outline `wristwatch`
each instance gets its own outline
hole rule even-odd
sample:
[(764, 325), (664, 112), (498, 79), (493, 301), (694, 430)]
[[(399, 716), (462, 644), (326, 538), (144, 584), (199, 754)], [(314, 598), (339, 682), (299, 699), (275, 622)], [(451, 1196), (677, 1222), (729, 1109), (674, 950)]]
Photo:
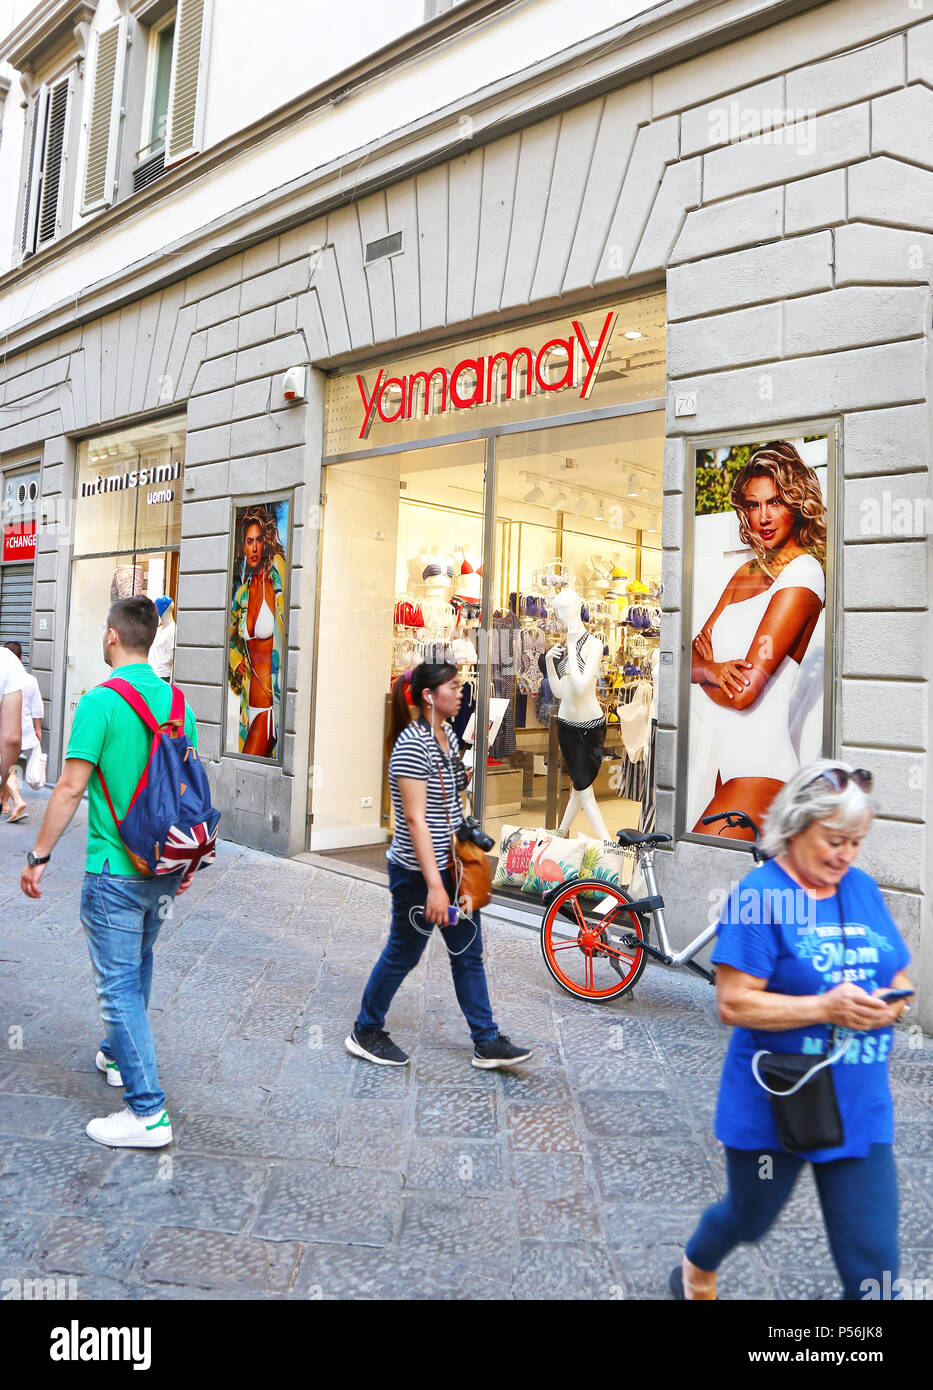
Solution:
[(51, 857), (51, 853), (44, 856), (37, 856), (31, 849), (27, 854), (27, 864), (32, 867), (44, 864), (50, 861)]

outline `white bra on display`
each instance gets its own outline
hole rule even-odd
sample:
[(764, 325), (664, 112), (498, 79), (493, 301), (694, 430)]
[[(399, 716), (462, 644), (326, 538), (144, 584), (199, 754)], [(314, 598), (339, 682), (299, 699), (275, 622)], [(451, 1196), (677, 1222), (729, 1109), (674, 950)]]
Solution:
[(274, 630), (274, 613), (267, 603), (264, 591), (262, 604), (257, 614), (252, 633), (247, 630), (247, 635), (250, 640), (267, 640), (273, 636)]

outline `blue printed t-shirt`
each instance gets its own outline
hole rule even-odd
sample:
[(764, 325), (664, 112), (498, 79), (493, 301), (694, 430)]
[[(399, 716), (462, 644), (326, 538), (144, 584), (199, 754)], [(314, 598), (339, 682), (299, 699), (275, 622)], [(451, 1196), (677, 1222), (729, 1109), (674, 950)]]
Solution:
[[(115, 692), (98, 685), (81, 696), (76, 708), (65, 759), (82, 759), (102, 770), (117, 818), (125, 816), (150, 754), (154, 735), (127, 702)], [(88, 784), (88, 833), (86, 871), (100, 874), (106, 862), (113, 875), (140, 876), (125, 850), (95, 770)], [(111, 672), (136, 688), (159, 723), (169, 718), (173, 689), (144, 662), (126, 664)], [(197, 748), (197, 731), (193, 711), (185, 702), (185, 731), (192, 745)]]
[[(766, 992), (790, 995), (815, 995), (848, 981), (870, 992), (886, 987), (911, 958), (873, 878), (851, 866), (840, 884), (845, 917), (845, 948), (840, 923), (838, 894), (817, 900), (800, 887), (774, 859), (756, 868), (743, 879), (722, 909), (713, 961), (768, 981)], [(756, 1082), (750, 1066), (754, 1053), (761, 1049), (781, 1053), (825, 1055), (832, 1033), (832, 1025), (816, 1024), (780, 1031), (735, 1027), (723, 1067), (714, 1128), (716, 1137), (726, 1146), (744, 1150), (781, 1148), (769, 1096)], [(892, 1027), (852, 1033), (848, 1048), (832, 1069), (845, 1138), (841, 1146), (800, 1155), (815, 1162), (867, 1155), (872, 1144), (893, 1142), (893, 1116), (887, 1062), (893, 1039)]]

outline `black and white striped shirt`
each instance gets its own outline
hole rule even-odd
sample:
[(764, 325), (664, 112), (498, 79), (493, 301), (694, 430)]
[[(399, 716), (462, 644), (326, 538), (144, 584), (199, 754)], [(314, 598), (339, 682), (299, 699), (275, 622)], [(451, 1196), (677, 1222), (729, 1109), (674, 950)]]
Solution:
[(426, 819), (438, 867), (443, 870), (450, 861), (450, 832), (440, 780), (443, 775), (451, 829), (456, 831), (463, 818), (459, 792), (466, 787), (466, 775), (459, 758), (459, 741), (448, 723), (444, 725), (451, 756), (445, 758), (436, 738), (415, 720), (400, 735), (393, 748), (389, 763), (389, 779), (395, 826), (393, 838), (386, 857), (404, 867), (415, 870), (420, 868), (405, 817), (398, 781), (400, 777), (427, 782)]

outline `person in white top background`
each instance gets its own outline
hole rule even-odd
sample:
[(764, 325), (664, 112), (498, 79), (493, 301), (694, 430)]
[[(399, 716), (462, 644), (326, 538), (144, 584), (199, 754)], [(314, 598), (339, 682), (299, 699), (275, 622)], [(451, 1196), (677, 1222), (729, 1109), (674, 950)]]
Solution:
[(149, 663), (156, 675), (170, 682), (172, 678), (176, 628), (174, 617), (174, 604), (169, 596), (161, 596), (154, 601), (161, 622), (149, 653)]
[(26, 671), (14, 653), (5, 647), (0, 647), (0, 798), (5, 803), (8, 796), (8, 776), (20, 755), (22, 734), (23, 689), (26, 683)]
[[(37, 680), (22, 664), (22, 647), (17, 641), (5, 642), (5, 649), (11, 652), (22, 666), (21, 748), (18, 758), (27, 759), (34, 748), (41, 745), (41, 731), (44, 714), (44, 707)], [(15, 822), (28, 818), (27, 806), (19, 787), (17, 763), (16, 758), (9, 771), (4, 797), (4, 811), (9, 810), (8, 821)]]
[[(736, 477), (730, 499), (738, 516), (740, 537), (755, 553), (732, 574), (715, 608), (693, 641), (691, 679), (714, 705), (715, 755), (718, 769), (714, 794), (702, 815), (740, 808), (760, 825), (779, 789), (801, 764), (791, 736), (791, 701), (799, 671), (825, 603), (826, 509), (817, 475), (789, 441), (776, 441), (756, 449)], [(693, 830), (707, 833), (700, 816)], [(731, 831), (738, 838), (750, 837), (751, 831)]]

